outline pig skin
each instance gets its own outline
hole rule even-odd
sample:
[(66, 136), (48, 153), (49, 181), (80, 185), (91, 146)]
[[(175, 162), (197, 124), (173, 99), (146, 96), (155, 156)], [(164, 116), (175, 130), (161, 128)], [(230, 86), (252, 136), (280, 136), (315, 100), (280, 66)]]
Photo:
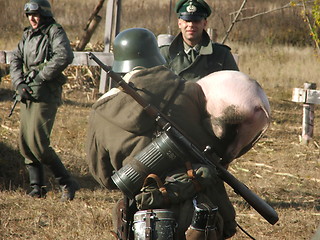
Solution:
[(242, 72), (226, 70), (212, 73), (196, 82), (201, 86), (207, 101), (207, 110), (211, 117), (210, 121), (212, 129), (217, 137), (222, 140), (227, 139), (226, 143), (227, 145), (226, 150), (222, 157), (222, 161), (227, 164), (245, 153), (260, 139), (267, 129), (270, 123), (270, 105), (267, 97), (264, 91), (258, 82)]

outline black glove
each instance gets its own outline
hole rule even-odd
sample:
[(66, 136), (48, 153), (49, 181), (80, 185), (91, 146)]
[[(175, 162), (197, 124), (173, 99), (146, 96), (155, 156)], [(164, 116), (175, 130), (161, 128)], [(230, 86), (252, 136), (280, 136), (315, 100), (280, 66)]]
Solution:
[(30, 95), (32, 94), (32, 90), (25, 82), (21, 82), (23, 83), (20, 83), (17, 87), (18, 94), (20, 95), (22, 99), (32, 100), (34, 98)]

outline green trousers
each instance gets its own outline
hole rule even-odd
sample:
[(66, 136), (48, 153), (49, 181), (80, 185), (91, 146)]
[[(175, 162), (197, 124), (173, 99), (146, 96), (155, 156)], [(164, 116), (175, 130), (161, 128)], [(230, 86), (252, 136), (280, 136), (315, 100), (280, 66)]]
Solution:
[(19, 145), (21, 153), (25, 159), (25, 163), (28, 164), (35, 163), (39, 162), (45, 164), (50, 164), (50, 162), (55, 161), (59, 158), (55, 152), (50, 145), (50, 137), (57, 111), (58, 105), (54, 103), (37, 103), (28, 101), (25, 103), (21, 103), (20, 108), (20, 130)]
[(70, 175), (64, 166), (59, 157), (51, 146), (50, 143), (50, 136), (54, 123), (58, 107), (58, 103), (52, 103), (36, 102), (26, 101), (26, 103), (21, 103), (20, 112), (20, 133), (19, 142), (20, 152), (25, 159), (25, 164), (28, 165), (38, 166), (43, 164), (48, 166), (59, 182), (61, 184), (69, 179)]

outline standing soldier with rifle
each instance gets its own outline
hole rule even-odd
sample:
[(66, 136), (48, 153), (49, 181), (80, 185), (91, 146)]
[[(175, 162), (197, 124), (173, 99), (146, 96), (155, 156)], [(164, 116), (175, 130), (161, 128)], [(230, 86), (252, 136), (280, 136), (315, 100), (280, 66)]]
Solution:
[[(113, 79), (115, 73), (126, 74), (123, 80), (116, 81), (122, 88), (113, 88), (102, 96), (93, 106), (90, 115), (86, 149), (89, 168), (95, 179), (103, 186), (109, 189), (120, 189), (127, 196), (118, 203), (115, 209), (117, 219), (114, 219), (115, 228), (117, 239), (156, 239), (151, 236), (157, 234), (159, 240), (184, 239), (226, 239), (232, 237), (236, 231), (235, 211), (228, 197), (222, 180), (218, 175), (218, 171), (227, 171), (207, 161), (201, 161), (189, 153), (190, 149), (178, 141), (178, 139), (188, 143), (182, 135), (175, 135), (177, 128), (170, 124), (156, 125), (164, 119), (161, 114), (156, 112), (154, 119), (145, 113), (154, 106), (164, 114), (204, 150), (206, 146), (211, 146), (213, 151), (208, 153), (213, 156), (222, 156), (227, 146), (222, 145), (211, 129), (205, 123), (210, 116), (206, 110), (206, 99), (202, 89), (196, 82), (185, 81), (164, 66), (165, 61), (159, 52), (155, 36), (148, 29), (134, 28), (123, 31), (114, 39), (114, 62), (112, 71), (104, 68)], [(161, 221), (161, 214), (166, 215), (165, 219), (170, 222), (167, 227), (172, 229), (161, 237), (160, 229), (155, 229), (152, 220), (158, 217)], [(132, 99), (129, 95), (134, 89), (148, 104), (140, 104)], [(138, 228), (139, 219), (145, 219), (144, 228)], [(177, 224), (172, 224), (169, 220), (173, 216)], [(166, 136), (163, 132), (169, 132), (169, 141)], [(92, 58), (98, 62), (97, 58), (91, 53)], [(214, 157), (213, 161), (217, 161), (219, 157)], [(130, 84), (123, 84), (124, 80)], [(172, 132), (175, 138), (171, 139)], [(141, 234), (141, 229), (146, 230)], [(136, 237), (140, 234), (143, 238)], [(101, 61), (99, 65), (103, 67)]]
[(20, 128), (19, 145), (21, 154), (25, 159), (25, 163), (29, 174), (31, 190), (28, 194), (33, 197), (44, 198), (46, 195), (44, 176), (44, 164), (52, 171), (62, 190), (62, 196), (61, 200), (71, 200), (75, 197), (75, 193), (79, 188), (78, 184), (71, 176), (50, 144), (50, 137), (58, 108), (61, 103), (62, 87), (66, 80), (62, 72), (72, 61), (74, 56), (71, 48), (69, 40), (63, 28), (54, 20), (50, 4), (47, 0), (30, 0), (24, 7), (24, 12), (31, 26), (24, 29), (22, 40), (19, 43), (17, 48), (14, 52), (12, 60), (10, 64), (10, 72), (13, 86), (16, 90), (16, 101), (20, 100)]

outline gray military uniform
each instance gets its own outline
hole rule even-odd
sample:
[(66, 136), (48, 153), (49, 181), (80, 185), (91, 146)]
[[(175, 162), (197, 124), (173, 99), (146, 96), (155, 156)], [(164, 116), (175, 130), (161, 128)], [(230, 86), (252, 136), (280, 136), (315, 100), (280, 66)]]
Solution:
[(14, 52), (10, 67), (10, 72), (13, 86), (15, 90), (20, 83), (26, 82), (33, 91), (33, 100), (29, 100), (23, 99), (20, 106), (20, 130), (19, 143), (20, 151), (24, 158), (27, 165), (32, 165), (37, 171), (35, 179), (30, 180), (31, 184), (43, 184), (42, 169), (42, 164), (46, 164), (50, 168), (61, 185), (65, 183), (70, 176), (58, 156), (50, 145), (50, 137), (58, 107), (61, 102), (62, 86), (64, 82), (64, 77), (61, 72), (72, 62), (74, 56), (69, 41), (65, 32), (60, 25), (52, 21), (51, 23), (43, 25), (36, 29), (29, 27), (24, 30), (22, 40), (18, 43), (18, 47)]

